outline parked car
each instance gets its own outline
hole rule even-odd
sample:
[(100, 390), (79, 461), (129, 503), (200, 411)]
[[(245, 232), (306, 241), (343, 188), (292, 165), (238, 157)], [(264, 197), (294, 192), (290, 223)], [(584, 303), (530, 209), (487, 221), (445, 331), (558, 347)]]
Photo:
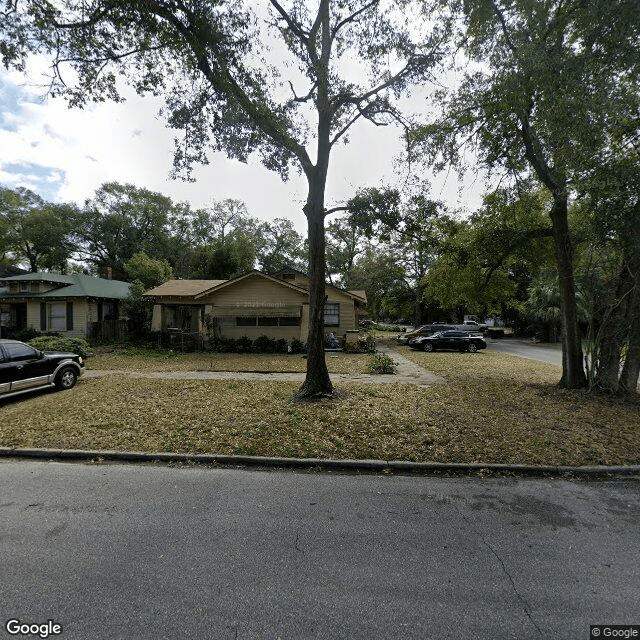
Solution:
[(456, 330), (449, 330), (436, 333), (430, 336), (416, 337), (409, 342), (409, 346), (414, 349), (419, 349), (428, 352), (432, 352), (438, 350), (453, 350), (473, 352), (486, 348), (486, 342), (482, 337), (465, 332)]
[(451, 330), (455, 328), (451, 325), (439, 324), (431, 324), (427, 325), (424, 325), (416, 329), (398, 335), (397, 339), (401, 344), (405, 344), (409, 342), (414, 338), (422, 336), (429, 336), (439, 331)]
[(1, 339), (0, 344), (0, 399), (35, 389), (55, 386), (63, 390), (70, 389), (75, 385), (77, 380), (84, 372), (84, 364), (83, 359), (79, 354), (60, 352), (44, 352), (24, 343), (15, 340)]
[(472, 320), (465, 320), (463, 324), (459, 327), (467, 331), (471, 331), (484, 332), (488, 328), (486, 324), (482, 324)]

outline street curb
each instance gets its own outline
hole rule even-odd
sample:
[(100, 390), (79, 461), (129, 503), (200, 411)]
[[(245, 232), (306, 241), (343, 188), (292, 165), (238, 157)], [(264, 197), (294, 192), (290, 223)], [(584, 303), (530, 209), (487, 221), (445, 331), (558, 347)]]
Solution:
[(323, 470), (355, 473), (391, 473), (411, 475), (477, 475), (482, 473), (515, 475), (520, 476), (562, 476), (566, 475), (593, 478), (617, 476), (640, 476), (640, 465), (622, 466), (536, 466), (532, 465), (484, 463), (450, 463), (371, 460), (342, 460), (330, 459), (265, 457), (233, 455), (154, 453), (88, 450), (26, 449), (0, 447), (0, 458), (20, 458), (56, 461), (77, 461), (137, 463), (169, 463), (234, 466), (259, 468), (264, 467), (292, 469)]

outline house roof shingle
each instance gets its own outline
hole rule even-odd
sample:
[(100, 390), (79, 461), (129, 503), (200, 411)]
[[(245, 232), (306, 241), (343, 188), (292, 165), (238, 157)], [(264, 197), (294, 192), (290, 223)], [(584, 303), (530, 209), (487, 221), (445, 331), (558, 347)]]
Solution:
[(10, 295), (24, 297), (51, 298), (64, 297), (90, 297), (116, 299), (124, 299), (129, 293), (130, 284), (122, 281), (105, 279), (81, 274), (74, 274), (66, 275), (46, 273), (29, 273), (0, 279), (6, 286), (11, 282), (44, 282), (63, 285), (50, 291), (44, 292), (21, 292), (17, 294), (7, 294), (7, 290), (2, 291), (2, 295)]
[(143, 297), (188, 297), (195, 296), (214, 287), (226, 282), (226, 280), (189, 280), (171, 279), (159, 286), (145, 292)]

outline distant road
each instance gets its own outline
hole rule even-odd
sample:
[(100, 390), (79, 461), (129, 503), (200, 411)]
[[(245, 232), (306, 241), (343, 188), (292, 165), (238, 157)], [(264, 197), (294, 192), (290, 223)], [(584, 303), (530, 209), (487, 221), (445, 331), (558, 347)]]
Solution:
[(531, 359), (560, 366), (562, 366), (562, 353), (561, 349), (550, 346), (539, 346), (527, 340), (515, 339), (508, 338), (502, 339), (493, 339), (487, 338), (487, 348), (491, 350)]

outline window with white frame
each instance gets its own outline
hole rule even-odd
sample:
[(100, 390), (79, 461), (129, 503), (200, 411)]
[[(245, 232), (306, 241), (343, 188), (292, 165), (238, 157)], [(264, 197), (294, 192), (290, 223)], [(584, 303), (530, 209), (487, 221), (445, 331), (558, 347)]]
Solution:
[(340, 326), (340, 303), (326, 303), (324, 310), (324, 326)]

